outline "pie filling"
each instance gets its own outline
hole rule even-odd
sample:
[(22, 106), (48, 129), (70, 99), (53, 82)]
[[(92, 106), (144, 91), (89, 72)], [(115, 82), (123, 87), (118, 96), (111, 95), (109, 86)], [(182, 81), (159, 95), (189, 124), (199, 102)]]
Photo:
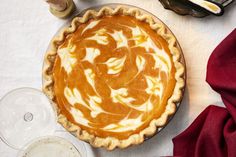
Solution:
[(62, 44), (58, 47), (56, 60), (53, 69), (55, 100), (60, 110), (61, 114), (65, 115), (69, 121), (77, 125), (91, 134), (100, 137), (114, 137), (120, 139), (126, 139), (131, 135), (139, 132), (147, 127), (152, 120), (161, 116), (165, 109), (168, 100), (172, 95), (176, 83), (175, 76), (176, 71), (170, 51), (168, 47), (168, 43), (160, 36), (146, 23), (138, 20), (131, 16), (119, 15), (114, 16), (108, 16), (98, 19), (90, 19), (87, 23), (79, 25), (76, 31), (68, 35)]

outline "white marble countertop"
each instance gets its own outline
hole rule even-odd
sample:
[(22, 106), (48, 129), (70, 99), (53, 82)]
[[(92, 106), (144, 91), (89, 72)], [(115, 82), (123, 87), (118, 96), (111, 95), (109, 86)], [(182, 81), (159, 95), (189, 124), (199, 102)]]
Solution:
[[(119, 157), (123, 156), (130, 157), (137, 157), (148, 156), (148, 157), (172, 155), (173, 146), (172, 143), (172, 138), (182, 132), (197, 116), (201, 112), (210, 104), (222, 105), (220, 97), (212, 90), (205, 81), (206, 69), (208, 58), (213, 50), (236, 26), (236, 3), (231, 4), (226, 10), (222, 17), (217, 17), (211, 16), (201, 19), (194, 18), (189, 16), (180, 16), (170, 11), (164, 9), (161, 5), (158, 0), (78, 0), (74, 0), (77, 6), (79, 11), (91, 6), (108, 3), (124, 3), (134, 5), (140, 7), (149, 11), (161, 19), (165, 23), (166, 23), (176, 36), (183, 50), (187, 65), (187, 86), (184, 98), (181, 106), (174, 117), (164, 130), (154, 137), (140, 145), (123, 150), (117, 150), (109, 152), (102, 149), (93, 149), (94, 155), (100, 157)], [(1, 0), (0, 5), (0, 84), (0, 97), (11, 90), (20, 87), (31, 87), (41, 89), (41, 72), (44, 54), (47, 48), (48, 44), (52, 37), (57, 31), (67, 20), (60, 20), (51, 15), (48, 10), (48, 5), (42, 0), (26, 0), (22, 1), (16, 0)], [(4, 143), (0, 141), (0, 151), (1, 157), (12, 157), (16, 156), (17, 152), (7, 147)]]

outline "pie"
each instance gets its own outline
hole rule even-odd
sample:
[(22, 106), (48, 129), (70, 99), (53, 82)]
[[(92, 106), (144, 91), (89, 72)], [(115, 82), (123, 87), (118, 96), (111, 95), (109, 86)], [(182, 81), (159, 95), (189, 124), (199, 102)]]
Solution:
[(58, 120), (66, 129), (77, 137), (89, 143), (95, 147), (104, 147), (110, 151), (116, 147), (125, 148), (131, 145), (142, 143), (146, 137), (153, 136), (157, 130), (165, 125), (169, 116), (175, 113), (176, 109), (176, 104), (181, 100), (185, 83), (184, 78), (184, 74), (185, 70), (184, 65), (180, 62), (181, 50), (177, 46), (176, 38), (167, 29), (165, 25), (159, 22), (155, 22), (152, 17), (136, 8), (121, 6), (114, 8), (104, 7), (97, 11), (93, 10), (89, 10), (81, 17), (76, 17), (73, 19), (70, 27), (63, 29), (59, 36), (52, 40), (50, 50), (46, 53), (43, 71), (43, 89), (46, 94), (54, 103), (58, 112)]

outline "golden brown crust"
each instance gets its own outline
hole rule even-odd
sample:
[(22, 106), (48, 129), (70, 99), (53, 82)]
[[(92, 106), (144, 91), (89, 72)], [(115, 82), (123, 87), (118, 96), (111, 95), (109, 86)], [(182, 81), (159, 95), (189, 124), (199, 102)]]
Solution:
[(176, 39), (168, 29), (162, 23), (158, 23), (153, 20), (152, 16), (142, 12), (139, 9), (130, 7), (123, 6), (119, 6), (114, 9), (109, 7), (102, 7), (99, 11), (91, 10), (86, 11), (82, 17), (76, 17), (73, 19), (70, 27), (63, 29), (59, 36), (52, 40), (50, 50), (46, 53), (44, 61), (43, 72), (43, 90), (50, 99), (54, 100), (53, 81), (52, 70), (57, 53), (57, 48), (64, 40), (66, 35), (71, 33), (75, 31), (77, 27), (80, 23), (86, 23), (89, 19), (94, 18), (100, 18), (103, 16), (111, 15), (115, 15), (119, 14), (132, 16), (141, 21), (144, 21), (149, 24), (151, 28), (157, 32), (160, 35), (168, 42), (171, 53), (173, 56), (173, 60), (176, 70), (175, 76), (176, 82), (173, 94), (169, 99), (164, 113), (157, 119), (153, 119), (150, 123), (148, 127), (143, 130), (138, 134), (131, 135), (128, 139), (120, 140), (116, 138), (112, 137), (101, 138), (90, 134), (85, 130), (81, 130), (79, 126), (75, 125), (66, 119), (68, 118), (61, 114), (57, 108), (58, 114), (58, 122), (62, 124), (67, 130), (80, 139), (85, 141), (89, 143), (95, 147), (104, 147), (109, 150), (112, 150), (117, 147), (121, 148), (125, 148), (131, 145), (139, 144), (143, 142), (145, 138), (154, 135), (158, 129), (162, 127), (167, 123), (168, 117), (174, 114), (176, 110), (176, 104), (179, 103), (182, 97), (183, 90), (185, 83), (184, 78), (184, 74), (185, 70), (184, 66), (180, 61), (181, 54), (181, 50), (178, 48)]

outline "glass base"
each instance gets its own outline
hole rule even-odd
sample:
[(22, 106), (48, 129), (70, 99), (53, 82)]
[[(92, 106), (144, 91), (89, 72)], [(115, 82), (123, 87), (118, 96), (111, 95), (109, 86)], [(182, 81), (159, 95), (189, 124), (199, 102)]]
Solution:
[(53, 108), (48, 98), (40, 91), (36, 89), (30, 88), (19, 88), (21, 89), (16, 89), (6, 94), (0, 101), (0, 135), (4, 142), (10, 146), (16, 149), (21, 149), (28, 143), (32, 140), (36, 138), (49, 135), (53, 135), (57, 123), (56, 120), (56, 113)]

